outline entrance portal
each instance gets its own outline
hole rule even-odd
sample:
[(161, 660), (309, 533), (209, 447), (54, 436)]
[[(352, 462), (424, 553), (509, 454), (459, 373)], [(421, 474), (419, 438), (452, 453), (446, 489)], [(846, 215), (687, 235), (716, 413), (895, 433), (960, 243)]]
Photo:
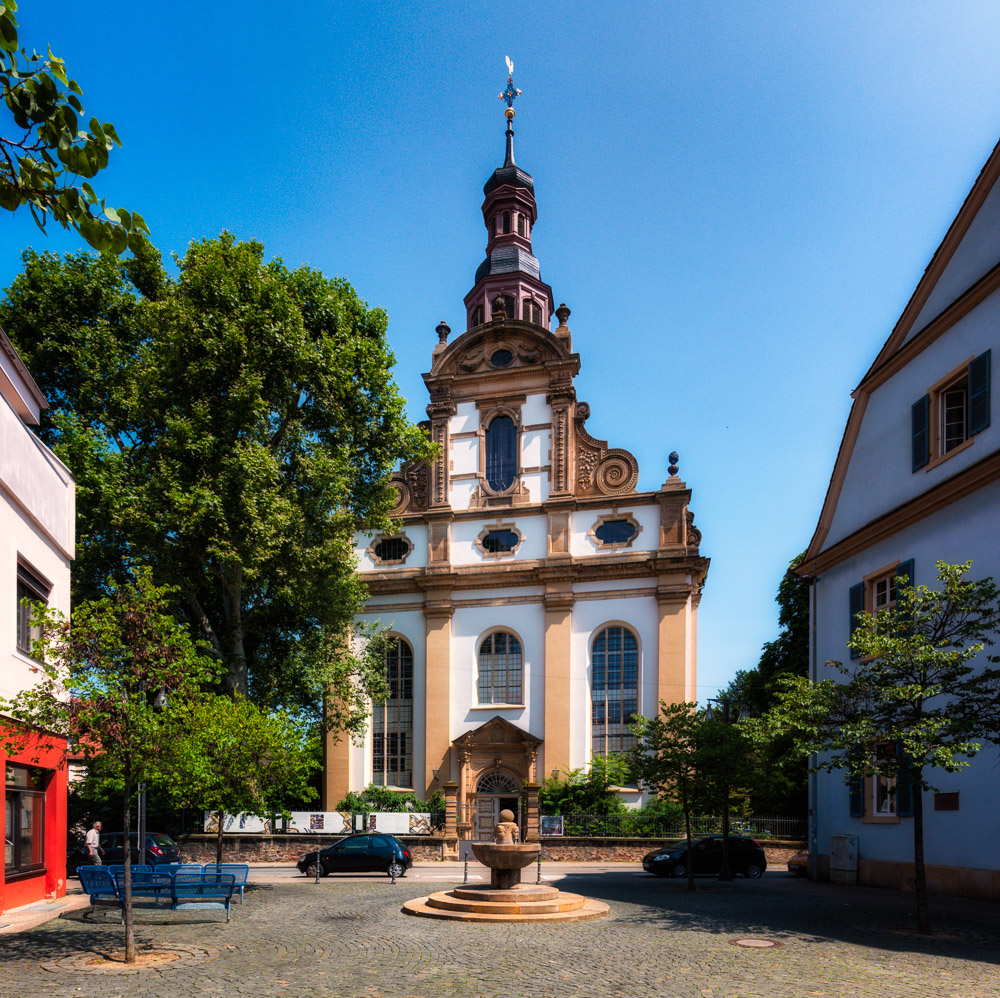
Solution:
[(475, 803), (475, 818), (473, 830), (473, 838), (480, 841), (492, 841), (495, 827), (499, 820), (500, 810), (508, 809), (516, 816), (519, 826), (523, 828), (520, 791), (516, 781), (508, 774), (498, 770), (483, 773), (477, 784)]

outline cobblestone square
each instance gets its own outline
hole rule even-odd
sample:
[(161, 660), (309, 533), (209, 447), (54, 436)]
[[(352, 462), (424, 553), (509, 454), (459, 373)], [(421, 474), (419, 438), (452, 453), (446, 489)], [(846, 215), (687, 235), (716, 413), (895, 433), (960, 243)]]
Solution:
[(994, 998), (1000, 991), (1000, 925), (995, 904), (939, 899), (932, 904), (936, 935), (926, 940), (913, 933), (913, 896), (886, 891), (814, 885), (772, 870), (761, 880), (723, 884), (703, 878), (692, 896), (681, 882), (644, 876), (632, 866), (562, 875), (548, 865), (543, 873), (560, 887), (606, 901), (613, 911), (607, 920), (555, 925), (453, 924), (405, 916), (400, 905), (409, 898), (454, 887), (461, 879), (461, 867), (419, 866), (393, 886), (385, 877), (328, 877), (317, 886), (288, 872), (256, 877), (228, 926), (221, 912), (140, 911), (137, 918), (138, 943), (183, 951), (176, 962), (130, 975), (67, 968), (80, 954), (95, 956), (121, 947), (122, 932), (115, 913), (91, 917), (78, 910), (31, 930), (0, 936), (0, 995), (9, 998), (239, 996), (373, 998), (618, 996), (654, 995), (699, 998), (841, 998), (845, 996), (917, 996), (924, 998)]

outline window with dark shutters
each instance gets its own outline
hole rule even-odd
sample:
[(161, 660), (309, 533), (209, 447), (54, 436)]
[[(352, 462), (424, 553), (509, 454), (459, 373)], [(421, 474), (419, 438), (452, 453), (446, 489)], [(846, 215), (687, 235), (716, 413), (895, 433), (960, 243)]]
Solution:
[(912, 471), (916, 471), (927, 465), (930, 459), (930, 406), (931, 400), (929, 395), (926, 395), (911, 406), (912, 430)]
[[(853, 636), (854, 632), (858, 626), (856, 615), (864, 610), (865, 606), (865, 584), (862, 582), (851, 587), (849, 593), (849, 604), (850, 618), (849, 635)], [(860, 657), (860, 652), (852, 648), (849, 656), (853, 659)]]
[(864, 779), (862, 775), (851, 773), (849, 781), (849, 805), (851, 817), (864, 817)]
[(969, 407), (968, 430), (971, 436), (990, 426), (990, 390), (991, 368), (991, 351), (987, 351), (974, 359), (969, 366)]

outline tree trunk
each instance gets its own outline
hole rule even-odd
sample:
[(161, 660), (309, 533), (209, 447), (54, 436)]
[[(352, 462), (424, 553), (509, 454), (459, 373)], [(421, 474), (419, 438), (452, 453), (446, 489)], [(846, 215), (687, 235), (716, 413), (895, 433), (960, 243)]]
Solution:
[(913, 810), (915, 888), (918, 930), (922, 935), (931, 933), (929, 914), (924, 849), (922, 770), (914, 770), (911, 789)]
[(123, 882), (123, 918), (125, 937), (125, 964), (132, 964), (136, 963), (136, 950), (132, 904), (131, 875), (131, 841), (130, 841), (132, 781), (130, 777), (126, 777), (124, 783), (123, 832)]
[(242, 615), (242, 584), (243, 570), (241, 565), (227, 565), (224, 570), (223, 595), (223, 608), (226, 619), (226, 632), (229, 637), (230, 653), (228, 657), (225, 681), (226, 690), (231, 696), (238, 693), (244, 697), (248, 695), (248, 673), (245, 648)]
[(223, 830), (225, 813), (221, 810), (217, 812), (218, 826), (216, 848), (216, 862), (220, 865), (223, 861)]
[(686, 846), (685, 862), (687, 873), (688, 884), (687, 889), (692, 892), (696, 890), (692, 861), (692, 839), (690, 815), (690, 811), (685, 810), (685, 824)]

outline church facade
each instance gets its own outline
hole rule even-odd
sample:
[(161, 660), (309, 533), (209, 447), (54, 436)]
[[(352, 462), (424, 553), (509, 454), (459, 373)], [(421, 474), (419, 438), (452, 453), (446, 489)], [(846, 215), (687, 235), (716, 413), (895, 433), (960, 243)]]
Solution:
[[(556, 307), (531, 248), (537, 213), (532, 177), (513, 161), (513, 110), (508, 100), (505, 162), (485, 183), (482, 211), (487, 233), (486, 256), (465, 299), (465, 331), (455, 337), (442, 321), (424, 380), (429, 394), (427, 425), (438, 455), (394, 474), (396, 534), (358, 535), (356, 556), (370, 595), (363, 616), (389, 631), (386, 667), (392, 695), (375, 707), (365, 742), (328, 741), (324, 806), (331, 809), (346, 791), (374, 784), (415, 790), (421, 798), (441, 787), (448, 797), (450, 830), (467, 837), (491, 829), (501, 808), (533, 799), (532, 789), (547, 776), (589, 766), (593, 758), (630, 747), (629, 718), (636, 713), (655, 715), (659, 702), (695, 699), (697, 610), (708, 567), (689, 502), (691, 497), (672, 454), (668, 478), (657, 491), (635, 491), (640, 471), (633, 455), (590, 434), (590, 407), (575, 392), (582, 359), (573, 349), (567, 306)], [(627, 799), (639, 801), (639, 788), (621, 788)]]

